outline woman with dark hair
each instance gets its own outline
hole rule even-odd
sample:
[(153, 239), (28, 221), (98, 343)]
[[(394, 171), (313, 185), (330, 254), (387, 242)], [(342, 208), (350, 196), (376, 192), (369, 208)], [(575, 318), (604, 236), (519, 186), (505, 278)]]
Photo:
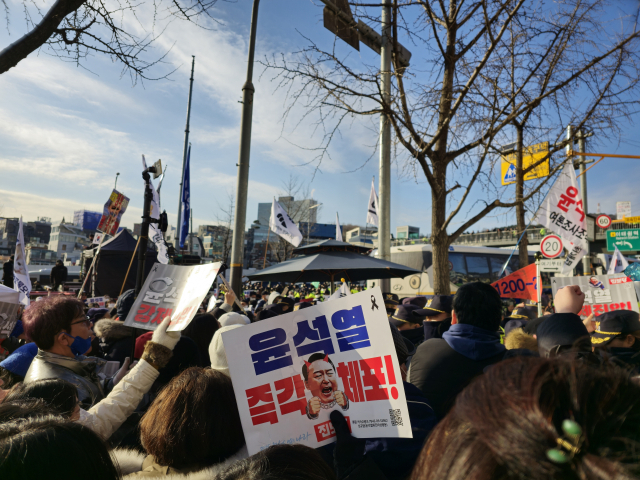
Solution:
[(293, 445), (274, 445), (255, 455), (236, 463), (217, 476), (215, 480), (336, 480), (336, 475), (315, 449), (299, 444)]
[(575, 479), (604, 480), (637, 478), (640, 474), (638, 448), (640, 444), (640, 386), (632, 381), (626, 371), (612, 366), (593, 367), (583, 362), (570, 361), (560, 357), (552, 359), (529, 357), (518, 357), (494, 365), (459, 394), (453, 408), (434, 430), (425, 445), (412, 474), (411, 480), (470, 479), (480, 480), (501, 479)]
[(86, 478), (93, 480), (119, 480), (121, 476), (117, 465), (111, 457), (108, 448), (96, 434), (86, 427), (52, 416), (45, 416), (6, 422), (0, 428), (0, 478), (5, 479), (17, 480)]
[(191, 367), (172, 380), (160, 393), (142, 419), (140, 424), (141, 442), (148, 455), (140, 455), (133, 451), (115, 450), (116, 457), (124, 463), (131, 464), (138, 462), (138, 472), (130, 476), (159, 477), (172, 474), (192, 474), (198, 478), (211, 478), (217, 473), (235, 462), (248, 456), (243, 431), (232, 385), (230, 378), (215, 370), (196, 367)]
[(57, 378), (50, 378), (36, 381), (29, 384), (20, 383), (10, 390), (3, 403), (11, 403), (17, 401), (33, 399), (41, 399), (58, 414), (66, 418), (77, 421), (80, 417), (80, 408), (78, 398), (77, 388), (72, 384), (65, 380)]

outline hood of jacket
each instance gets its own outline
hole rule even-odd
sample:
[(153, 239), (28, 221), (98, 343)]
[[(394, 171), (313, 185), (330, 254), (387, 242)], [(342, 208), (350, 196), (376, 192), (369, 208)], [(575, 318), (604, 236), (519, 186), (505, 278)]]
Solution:
[[(116, 449), (112, 452), (118, 463), (122, 474), (125, 480), (131, 480), (139, 478), (156, 477), (166, 480), (210, 480), (230, 466), (235, 463), (249, 457), (246, 445), (233, 455), (222, 462), (199, 470), (186, 473), (171, 468), (166, 474), (161, 472), (167, 468), (158, 465), (152, 457), (134, 450), (122, 449)], [(152, 467), (143, 470), (143, 463)]]
[(458, 353), (472, 360), (479, 361), (487, 359), (504, 353), (506, 349), (500, 342), (500, 334), (481, 328), (466, 324), (456, 324), (451, 326), (449, 330), (443, 334), (443, 338), (452, 349)]
[(132, 335), (132, 328), (125, 326), (123, 322), (110, 319), (102, 319), (94, 324), (94, 332), (98, 337), (102, 338), (106, 341), (112, 341), (133, 336)]
[(236, 328), (240, 328), (244, 325), (230, 325), (222, 327), (216, 331), (209, 346), (209, 353), (212, 369), (219, 371), (229, 377), (230, 377), (229, 368), (226, 353), (222, 339), (222, 333)]
[(525, 349), (537, 352), (538, 350), (537, 340), (533, 336), (528, 334), (521, 328), (515, 328), (510, 333), (506, 335), (505, 339), (504, 344), (507, 350), (521, 349)]

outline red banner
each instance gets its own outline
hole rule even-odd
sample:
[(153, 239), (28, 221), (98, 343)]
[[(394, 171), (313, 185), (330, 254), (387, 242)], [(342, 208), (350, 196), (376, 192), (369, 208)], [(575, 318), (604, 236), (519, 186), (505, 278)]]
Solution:
[(498, 292), (502, 298), (510, 298), (527, 299), (538, 302), (537, 277), (536, 264), (531, 264), (491, 284)]

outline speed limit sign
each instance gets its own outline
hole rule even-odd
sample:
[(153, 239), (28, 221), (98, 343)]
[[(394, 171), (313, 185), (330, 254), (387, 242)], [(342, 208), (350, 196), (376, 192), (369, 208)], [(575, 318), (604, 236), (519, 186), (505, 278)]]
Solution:
[(607, 229), (611, 224), (612, 220), (611, 219), (608, 215), (599, 215), (596, 219), (596, 223), (599, 227), (603, 229)]
[(541, 242), (540, 246), (542, 254), (547, 258), (556, 258), (560, 256), (563, 250), (563, 244), (562, 240), (559, 236), (554, 234), (551, 234), (544, 237)]

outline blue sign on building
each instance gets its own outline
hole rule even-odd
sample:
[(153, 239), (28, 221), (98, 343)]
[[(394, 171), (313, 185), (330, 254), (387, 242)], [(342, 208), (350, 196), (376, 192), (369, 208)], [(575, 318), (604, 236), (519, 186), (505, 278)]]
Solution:
[(97, 212), (85, 210), (79, 210), (74, 212), (73, 224), (80, 226), (84, 230), (90, 230), (95, 231), (101, 218), (102, 214), (101, 212)]

